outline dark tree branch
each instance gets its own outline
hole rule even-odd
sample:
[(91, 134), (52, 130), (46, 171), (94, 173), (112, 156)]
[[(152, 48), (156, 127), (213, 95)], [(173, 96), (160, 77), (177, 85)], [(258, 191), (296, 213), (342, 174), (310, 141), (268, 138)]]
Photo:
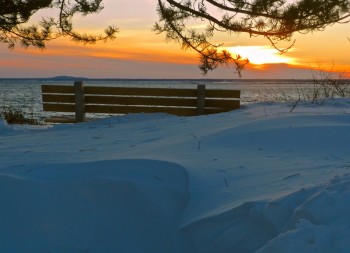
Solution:
[[(46, 42), (62, 36), (70, 37), (74, 41), (86, 44), (92, 44), (98, 41), (104, 41), (115, 38), (118, 29), (112, 26), (106, 28), (103, 35), (99, 35), (83, 34), (79, 33), (74, 30), (73, 17), (77, 14), (86, 15), (99, 12), (103, 8), (101, 0), (29, 0), (25, 1), (11, 0), (0, 0), (0, 42), (8, 44), (9, 48), (13, 48), (18, 43), (25, 47), (32, 46), (39, 48), (45, 48)], [(36, 25), (24, 26), (36, 12), (45, 8), (60, 10), (57, 18), (53, 17), (44, 19)]]
[[(215, 31), (234, 33), (246, 33), (252, 36), (263, 36), (270, 42), (272, 46), (282, 53), (286, 52), (294, 45), (295, 41), (291, 42), (291, 45), (283, 49), (279, 48), (278, 41), (291, 41), (293, 34), (297, 32), (304, 33), (322, 30), (335, 23), (346, 23), (350, 22), (350, 0), (297, 0), (293, 1), (275, 0), (158, 0), (158, 10), (159, 20), (154, 29), (159, 33), (165, 33), (168, 40), (174, 40), (182, 44), (185, 49), (189, 48), (193, 49), (200, 54), (201, 63), (200, 67), (204, 73), (215, 68), (220, 65), (227, 65), (231, 62), (236, 63), (236, 68), (241, 69), (242, 59), (238, 56), (233, 60), (226, 51), (219, 52), (219, 46), (210, 42), (213, 38)], [(207, 23), (207, 30), (192, 28), (191, 25), (193, 21)], [(246, 60), (243, 67), (247, 62)]]

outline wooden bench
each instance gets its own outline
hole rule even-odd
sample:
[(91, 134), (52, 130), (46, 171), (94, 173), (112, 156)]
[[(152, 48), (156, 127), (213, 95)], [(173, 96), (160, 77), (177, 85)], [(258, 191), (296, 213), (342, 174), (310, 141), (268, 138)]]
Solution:
[(74, 86), (50, 85), (42, 85), (42, 92), (43, 110), (53, 112), (69, 112), (75, 114), (68, 117), (53, 117), (45, 120), (49, 122), (64, 123), (82, 122), (86, 120), (86, 113), (103, 114), (153, 113), (165, 113), (183, 116), (191, 116), (216, 113), (229, 111), (240, 108), (240, 90), (234, 90), (206, 89), (205, 85), (199, 85), (195, 88), (189, 89), (181, 88), (148, 88), (126, 87), (114, 87), (84, 86), (82, 82), (75, 82)]

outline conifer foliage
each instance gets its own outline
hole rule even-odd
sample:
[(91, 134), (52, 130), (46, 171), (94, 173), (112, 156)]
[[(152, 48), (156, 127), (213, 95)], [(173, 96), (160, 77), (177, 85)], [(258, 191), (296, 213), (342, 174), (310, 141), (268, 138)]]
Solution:
[[(73, 17), (79, 14), (84, 16), (90, 14), (99, 12), (103, 7), (102, 0), (15, 0), (0, 0), (0, 42), (8, 44), (8, 48), (12, 48), (19, 43), (24, 47), (33, 46), (39, 48), (45, 48), (45, 43), (50, 40), (63, 36), (68, 36), (74, 41), (88, 44), (92, 44), (100, 40), (114, 39), (119, 29), (112, 26), (107, 27), (102, 35), (96, 35), (81, 33), (77, 32), (74, 28)], [(44, 9), (53, 9), (52, 13), (57, 13), (57, 16), (43, 17), (40, 22), (32, 24), (29, 19), (37, 12)]]

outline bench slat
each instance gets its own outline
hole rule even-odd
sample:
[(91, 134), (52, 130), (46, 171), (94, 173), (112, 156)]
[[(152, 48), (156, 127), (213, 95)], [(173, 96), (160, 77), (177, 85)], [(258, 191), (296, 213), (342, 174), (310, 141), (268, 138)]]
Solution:
[(43, 94), (42, 97), (42, 101), (45, 103), (55, 102), (58, 103), (75, 103), (75, 96), (73, 95), (68, 95), (50, 94)]
[(215, 114), (219, 113), (228, 112), (234, 110), (231, 108), (221, 108), (216, 107), (212, 108), (205, 108), (205, 113), (203, 114)]
[(46, 117), (45, 122), (50, 123), (76, 123), (75, 117), (73, 116), (74, 117), (70, 116), (72, 117), (66, 116), (55, 116), (51, 117), (47, 118)]
[(219, 99), (206, 99), (205, 102), (205, 107), (215, 107), (222, 108), (235, 109), (239, 109), (240, 107), (240, 102), (239, 100), (235, 100)]
[(74, 94), (75, 91), (74, 86), (70, 86), (56, 85), (41, 85), (42, 93), (69, 93)]
[(206, 89), (205, 96), (207, 98), (211, 98), (209, 97), (216, 98), (234, 98), (239, 99), (240, 97), (240, 90), (220, 90)]
[(193, 116), (197, 114), (196, 108), (191, 108), (169, 107), (155, 107), (133, 106), (129, 106), (115, 105), (111, 106), (99, 105), (87, 105), (86, 104), (85, 109), (87, 113), (100, 113), (117, 114), (140, 113), (166, 113), (181, 116)]
[[(197, 89), (180, 89), (158, 88), (146, 88), (124, 87), (107, 87), (89, 86), (85, 86), (84, 90), (85, 94), (115, 95), (126, 95), (157, 96), (184, 97), (197, 97)], [(206, 97), (234, 98), (240, 98), (240, 90), (219, 90), (207, 89), (205, 93)], [(42, 93), (70, 93), (74, 94), (74, 86), (52, 85), (42, 85)]]
[[(167, 98), (145, 97), (126, 97), (104, 96), (90, 96), (85, 96), (85, 104), (113, 104), (136, 105), (153, 105), (160, 106), (158, 105), (171, 106), (181, 106), (196, 107), (196, 99), (176, 98)], [(74, 103), (75, 99), (74, 95), (42, 94), (42, 101), (45, 103)], [(206, 106), (211, 107), (218, 107), (239, 108), (240, 100), (214, 99), (206, 99), (205, 102)]]
[(138, 95), (143, 96), (153, 96), (157, 97), (161, 96), (172, 97), (197, 97), (197, 89), (180, 89), (158, 88), (147, 88), (125, 87), (105, 87), (89, 86), (85, 86), (84, 90), (85, 94), (111, 95), (138, 96)]
[[(85, 96), (85, 104), (105, 104), (110, 105), (114, 104), (135, 105), (144, 105), (148, 106), (153, 105), (158, 106), (162, 105), (167, 106), (179, 106), (196, 107), (196, 99), (172, 98), (167, 98), (145, 97), (125, 97), (103, 96)], [(45, 103), (74, 103), (75, 99), (74, 95), (42, 94), (42, 101)], [(238, 100), (212, 99), (206, 99), (205, 102), (206, 106), (211, 107), (224, 107), (235, 108), (240, 105)]]
[(109, 105), (113, 104), (126, 105), (142, 105), (149, 106), (153, 105), (158, 106), (181, 106), (196, 107), (196, 99), (192, 98), (193, 99), (183, 98), (170, 98), (148, 97), (127, 97), (105, 96), (97, 96), (85, 95), (85, 101), (86, 105), (89, 104), (104, 104)]
[(57, 104), (43, 103), (43, 110), (46, 111), (63, 112), (75, 112), (75, 108), (74, 104)]

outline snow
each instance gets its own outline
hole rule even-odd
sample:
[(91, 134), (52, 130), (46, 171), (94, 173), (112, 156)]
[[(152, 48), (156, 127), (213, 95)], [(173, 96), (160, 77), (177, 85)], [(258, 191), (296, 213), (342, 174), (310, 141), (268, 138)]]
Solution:
[(77, 124), (34, 127), (8, 125), (0, 120), (0, 248), (2, 253), (48, 252), (53, 253), (81, 252), (98, 253), (120, 252), (127, 253), (178, 253), (279, 252), (348, 252), (350, 228), (350, 99), (335, 99), (322, 105), (300, 104), (292, 112), (289, 104), (277, 103), (245, 105), (242, 109), (226, 113), (193, 117), (180, 117), (163, 114), (133, 114)]

